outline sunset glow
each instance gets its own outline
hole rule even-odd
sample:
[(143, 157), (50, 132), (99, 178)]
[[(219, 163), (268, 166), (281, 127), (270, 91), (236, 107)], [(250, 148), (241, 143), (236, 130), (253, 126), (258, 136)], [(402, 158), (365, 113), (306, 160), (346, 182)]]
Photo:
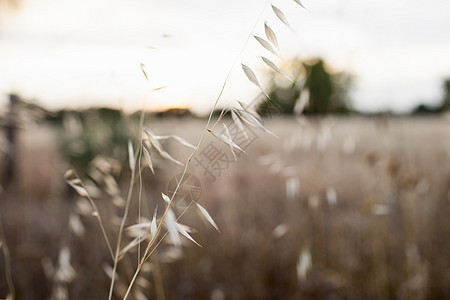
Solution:
[[(38, 101), (49, 108), (100, 106), (120, 107), (126, 110), (134, 110), (142, 108), (158, 109), (162, 107), (187, 106), (205, 114), (212, 106), (234, 61), (243, 48), (260, 12), (265, 6), (265, 1), (178, 1), (174, 2), (146, 1), (86, 1), (24, 0), (19, 11), (3, 13), (0, 25), (0, 99), (13, 92)], [(305, 11), (291, 0), (278, 3), (293, 27), (292, 32), (271, 14), (270, 7), (266, 7), (253, 34), (263, 35), (263, 21), (267, 20), (278, 35), (283, 60), (298, 56), (304, 58), (322, 56), (334, 69), (347, 71), (355, 75), (356, 83), (353, 92), (353, 102), (359, 108), (365, 110), (391, 109), (402, 111), (409, 109), (419, 101), (433, 104), (440, 101), (442, 80), (450, 74), (449, 42), (450, 24), (446, 15), (450, 8), (448, 1), (434, 0), (424, 5), (417, 1), (400, 1), (393, 4), (388, 1), (370, 1), (364, 4), (358, 1), (304, 1), (310, 12)], [(248, 81), (239, 69), (235, 67), (223, 98), (224, 104), (240, 99), (245, 101), (253, 99), (259, 90)], [(268, 69), (261, 64), (259, 55), (269, 55), (251, 38), (238, 61), (248, 63), (264, 81), (264, 73)], [(148, 84), (139, 67), (143, 62), (150, 71)], [(162, 86), (168, 87), (152, 94), (149, 90)], [(278, 64), (283, 61), (271, 56)]]

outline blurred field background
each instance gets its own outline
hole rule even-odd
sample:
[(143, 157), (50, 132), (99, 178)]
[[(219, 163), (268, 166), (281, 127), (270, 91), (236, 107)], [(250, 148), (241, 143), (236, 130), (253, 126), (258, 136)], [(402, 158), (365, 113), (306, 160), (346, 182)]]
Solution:
[[(196, 229), (192, 236), (201, 244), (201, 248), (185, 239), (181, 250), (168, 243), (161, 244), (133, 290), (132, 299), (444, 299), (450, 297), (450, 159), (450, 121), (443, 116), (423, 117), (281, 117), (266, 121), (265, 126), (280, 137), (276, 138), (252, 128), (256, 137), (243, 154), (214, 180), (195, 164), (188, 171), (200, 179), (202, 191), (199, 201), (210, 213), (220, 228), (221, 234), (204, 222), (194, 210), (189, 212), (179, 221)], [(2, 187), (0, 212), (3, 244), (8, 246), (11, 263), (10, 271), (3, 255), (0, 260), (0, 296), (5, 297), (8, 291), (6, 272), (11, 272), (17, 299), (59, 299), (107, 299), (110, 279), (107, 275), (111, 260), (99, 227), (85, 201), (67, 186), (62, 175), (70, 166), (67, 145), (79, 150), (87, 146), (72, 144), (85, 134), (92, 134), (105, 143), (115, 134), (93, 116), (88, 128), (83, 128), (76, 119), (66, 120), (64, 128), (46, 121), (19, 131), (16, 156), (17, 168), (14, 179)], [(89, 183), (88, 187), (98, 206), (111, 239), (117, 234), (119, 218), (123, 212), (121, 201), (128, 187), (127, 154), (125, 145), (107, 145), (110, 157), (102, 155), (82, 168), (83, 161), (78, 160), (80, 176)], [(183, 169), (174, 164), (156, 162), (156, 176), (143, 169), (142, 216), (150, 219), (156, 204), (163, 205), (160, 194), (167, 191), (167, 183)], [(176, 117), (157, 118), (146, 119), (146, 125), (159, 134), (177, 134), (192, 143), (196, 142), (206, 120)], [(121, 262), (115, 293), (117, 299), (122, 297), (137, 263), (136, 252), (131, 251)], [(93, 164), (102, 165), (118, 184), (119, 191), (92, 176)], [(164, 148), (184, 162), (190, 150), (167, 142)], [(137, 201), (133, 200), (128, 226), (137, 223)], [(120, 119), (131, 128), (137, 125), (130, 116)], [(67, 130), (76, 131), (77, 137), (67, 142)], [(215, 144), (225, 152), (229, 150), (216, 140)]]
[[(308, 1), (272, 0), (220, 1), (0, 0), (0, 247), (0, 299), (161, 299), (450, 299), (450, 77), (448, 0), (416, 1)], [(187, 161), (186, 176), (172, 202), (171, 198)], [(193, 157), (189, 157), (203, 133), (205, 138)], [(205, 118), (211, 112), (212, 124)]]

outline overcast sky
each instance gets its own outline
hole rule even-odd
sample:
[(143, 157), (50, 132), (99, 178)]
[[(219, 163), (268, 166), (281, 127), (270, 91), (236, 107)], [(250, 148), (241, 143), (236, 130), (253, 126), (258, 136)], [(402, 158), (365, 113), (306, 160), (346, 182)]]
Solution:
[[(357, 108), (370, 111), (390, 109), (404, 112), (421, 102), (435, 104), (443, 97), (442, 80), (450, 75), (450, 0), (419, 1), (415, 0), (302, 0), (309, 11), (305, 11), (292, 0), (275, 0), (271, 2), (284, 12), (293, 30), (286, 27), (274, 15), (266, 0), (164, 0), (21, 0), (21, 10), (14, 12), (0, 10), (0, 100), (5, 101), (5, 94), (13, 92), (36, 100), (50, 108), (98, 106), (105, 105), (132, 110), (142, 108), (145, 99), (147, 108), (159, 108), (175, 106), (189, 106), (202, 113), (210, 109), (234, 60), (239, 56), (221, 103), (225, 105), (236, 99), (249, 102), (258, 93), (258, 89), (246, 79), (240, 67), (240, 62), (249, 65), (264, 83), (265, 68), (258, 55), (267, 56), (278, 64), (295, 56), (303, 58), (322, 56), (332, 69), (347, 71), (355, 75), (355, 84), (352, 95), (353, 103)], [(255, 39), (250, 39), (243, 52), (239, 55), (255, 24), (254, 34), (264, 36), (264, 21), (268, 22), (278, 36), (282, 59), (264, 51)], [(140, 63), (145, 63), (150, 80), (148, 84), (140, 69)], [(155, 93), (148, 91), (161, 86), (168, 87)]]

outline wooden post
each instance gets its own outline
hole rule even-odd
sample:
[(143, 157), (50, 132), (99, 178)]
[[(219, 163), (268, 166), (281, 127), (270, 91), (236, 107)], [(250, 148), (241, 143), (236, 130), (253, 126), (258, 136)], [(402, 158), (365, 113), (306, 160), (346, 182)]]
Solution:
[(6, 155), (5, 162), (4, 174), (2, 174), (2, 182), (6, 185), (11, 182), (14, 178), (16, 169), (15, 170), (17, 147), (17, 122), (18, 114), (17, 110), (20, 99), (17, 95), (11, 94), (9, 97), (10, 104), (9, 107), (9, 111), (5, 119), (5, 126), (6, 136), (8, 143), (7, 148), (8, 150)]

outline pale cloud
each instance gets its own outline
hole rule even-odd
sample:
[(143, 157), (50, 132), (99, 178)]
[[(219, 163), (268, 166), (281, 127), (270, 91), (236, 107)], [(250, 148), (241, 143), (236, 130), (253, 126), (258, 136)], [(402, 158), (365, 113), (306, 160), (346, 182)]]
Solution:
[[(147, 107), (157, 108), (165, 106), (190, 105), (204, 112), (211, 107), (227, 73), (244, 44), (265, 2), (261, 0), (237, 1), (202, 0), (180, 1), (66, 0), (24, 0), (22, 11), (13, 15), (3, 16), (0, 26), (0, 94), (16, 91), (27, 97), (37, 98), (47, 106), (60, 107), (65, 106), (108, 105), (137, 109), (147, 96)], [(448, 16), (450, 2), (445, 0), (419, 1), (325, 0), (303, 1), (311, 12), (307, 13), (290, 0), (280, 0), (275, 3), (284, 11), (295, 31), (290, 31), (266, 8), (254, 34), (263, 35), (263, 20), (267, 20), (278, 35), (284, 58), (299, 56), (303, 58), (322, 56), (336, 68), (345, 69), (355, 74), (357, 79), (353, 102), (361, 109), (408, 109), (420, 100), (436, 103), (439, 99), (442, 79), (450, 75), (449, 41), (450, 23)], [(237, 67), (233, 72), (224, 99), (225, 104), (236, 99), (251, 99), (259, 92), (245, 78)], [(263, 69), (258, 56), (264, 53), (254, 39), (250, 39), (247, 48), (239, 58), (260, 74)], [(148, 97), (148, 88), (139, 69), (140, 61), (150, 68), (151, 86), (169, 86), (157, 94)]]

